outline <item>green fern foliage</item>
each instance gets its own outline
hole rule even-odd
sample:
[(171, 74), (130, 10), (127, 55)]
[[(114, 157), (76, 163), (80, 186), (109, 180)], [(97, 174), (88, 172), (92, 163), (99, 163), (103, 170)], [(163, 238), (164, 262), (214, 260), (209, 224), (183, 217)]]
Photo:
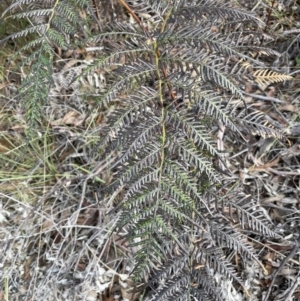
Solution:
[[(71, 48), (75, 45), (70, 45), (66, 37), (80, 32), (83, 27), (83, 21), (79, 14), (80, 9), (85, 8), (89, 1), (61, 1), (57, 0), (49, 1), (29, 1), (19, 0), (13, 2), (3, 13), (3, 18), (24, 19), (31, 23), (28, 27), (3, 39), (0, 43), (26, 36), (30, 37), (31, 41), (20, 49), (13, 55), (16, 57), (25, 51), (32, 53), (26, 59), (21, 61), (19, 67), (25, 67), (30, 68), (20, 88), (20, 98), (26, 111), (26, 119), (29, 132), (33, 133), (36, 126), (42, 124), (43, 109), (47, 103), (50, 88), (53, 83), (52, 77), (53, 73), (52, 67), (55, 54), (54, 47)], [(13, 12), (11, 16), (7, 14)]]
[[(247, 55), (245, 49), (251, 50), (248, 40), (254, 41), (253, 35), (260, 35), (261, 22), (252, 14), (234, 7), (230, 1), (196, 0), (124, 0), (112, 1), (118, 11), (126, 12), (127, 20), (116, 17), (114, 22), (99, 25), (100, 30), (85, 30), (84, 22), (89, 22), (81, 17), (80, 10), (86, 10), (92, 20), (93, 10), (89, 0), (50, 1), (18, 0), (7, 11), (18, 10), (13, 17), (30, 19), (33, 25), (10, 38), (33, 34), (35, 38), (26, 47), (32, 47), (30, 69), (21, 87), (21, 95), (26, 108), (28, 125), (32, 126), (40, 121), (52, 81), (51, 63), (54, 55), (53, 45), (72, 50), (67, 37), (76, 37), (79, 45), (92, 45), (101, 49), (101, 54), (94, 58), (93, 64), (84, 68), (81, 77), (99, 68), (107, 73), (107, 86), (97, 95), (94, 109), (101, 111), (110, 109), (110, 113), (106, 118), (106, 125), (100, 134), (101, 142), (97, 147), (101, 160), (115, 155), (115, 161), (108, 167), (112, 178), (100, 187), (101, 197), (116, 200), (114, 212), (119, 212), (120, 216), (116, 229), (122, 237), (129, 241), (134, 254), (135, 266), (133, 273), (135, 280), (145, 283), (150, 287), (149, 300), (225, 300), (227, 294), (221, 289), (222, 281), (229, 280), (235, 283), (238, 290), (248, 294), (243, 277), (230, 255), (235, 252), (236, 257), (243, 262), (244, 258), (260, 264), (260, 260), (247, 235), (252, 234), (277, 237), (261, 210), (256, 210), (257, 201), (238, 193), (230, 194), (232, 187), (225, 181), (228, 170), (222, 149), (218, 143), (218, 133), (221, 127), (245, 140), (244, 135), (250, 134), (281, 137), (276, 130), (267, 126), (260, 113), (244, 106), (243, 94), (238, 84), (249, 74), (238, 62), (248, 60), (255, 68), (262, 64)], [(265, 72), (256, 76), (278, 76)], [(114, 197), (116, 191), (122, 192), (118, 198)], [(274, 78), (261, 80), (275, 82)], [(261, 45), (253, 43), (254, 49)], [(18, 9), (26, 5), (27, 10)]]
[[(247, 293), (243, 280), (232, 263), (227, 257), (232, 249), (241, 256), (259, 262), (257, 254), (236, 226), (267, 236), (276, 236), (262, 215), (235, 201), (230, 200), (219, 202), (220, 194), (216, 192), (215, 201), (210, 201), (203, 193), (212, 186), (221, 188), (222, 177), (216, 170), (215, 161), (222, 164), (222, 157), (214, 136), (214, 130), (220, 122), (238, 134), (249, 130), (248, 120), (242, 118), (244, 126), (239, 125), (231, 111), (230, 100), (243, 102), (243, 93), (232, 79), (239, 76), (230, 72), (232, 67), (229, 63), (231, 57), (247, 58), (239, 50), (249, 27), (259, 28), (259, 22), (253, 15), (215, 1), (120, 1), (136, 23), (132, 25), (118, 23), (109, 25), (104, 32), (89, 40), (102, 44), (107, 56), (95, 63), (95, 67), (113, 66), (111, 73), (115, 80), (99, 98), (99, 108), (118, 103), (123, 104), (108, 119), (107, 134), (101, 144), (105, 150), (117, 152), (118, 156), (112, 168), (113, 181), (104, 187), (104, 194), (110, 195), (122, 188), (124, 193), (116, 209), (122, 211), (117, 228), (121, 233), (126, 229), (125, 238), (131, 241), (131, 246), (135, 251), (136, 266), (133, 272), (137, 280), (142, 281), (153, 273), (148, 283), (154, 291), (150, 300), (189, 300), (191, 296), (204, 300), (223, 300), (224, 295), (216, 293), (214, 275), (218, 273), (235, 282)], [(240, 38), (235, 41), (222, 34), (222, 30), (239, 32)], [(218, 32), (214, 32), (213, 26), (219, 26)], [(208, 280), (202, 278), (208, 274)], [(207, 235), (210, 241), (204, 240)]]

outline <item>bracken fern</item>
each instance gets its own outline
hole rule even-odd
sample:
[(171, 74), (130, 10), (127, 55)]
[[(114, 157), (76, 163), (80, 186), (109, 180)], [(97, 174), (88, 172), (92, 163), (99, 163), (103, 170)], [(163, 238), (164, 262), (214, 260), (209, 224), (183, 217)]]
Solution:
[[(109, 169), (113, 176), (104, 184), (100, 184), (99, 197), (117, 200), (112, 214), (119, 210), (120, 217), (116, 230), (129, 242), (135, 253), (135, 267), (133, 271), (136, 280), (147, 284), (151, 289), (148, 300), (225, 300), (226, 294), (222, 281), (233, 280), (245, 294), (249, 294), (242, 275), (229, 255), (234, 251), (238, 259), (245, 260), (261, 265), (258, 255), (249, 240), (247, 233), (272, 237), (277, 236), (253, 197), (244, 194), (226, 174), (230, 174), (218, 134), (226, 128), (226, 134), (233, 134), (244, 142), (249, 133), (265, 136), (283, 137), (280, 133), (268, 126), (261, 113), (246, 107), (240, 84), (261, 75), (270, 76), (262, 81), (286, 80), (286, 77), (264, 71), (253, 74), (253, 69), (267, 68), (249, 54), (251, 50), (274, 56), (273, 50), (261, 48), (260, 37), (264, 35), (260, 30), (262, 24), (254, 15), (234, 7), (229, 1), (191, 0), (119, 0), (110, 4), (115, 8), (115, 19), (107, 24), (100, 18), (98, 30), (84, 27), (95, 17), (92, 1), (21, 1), (14, 1), (7, 11), (20, 10), (14, 17), (31, 19), (33, 25), (12, 36), (13, 38), (34, 33), (35, 39), (22, 50), (33, 47), (32, 55), (26, 62), (33, 61), (21, 88), (21, 93), (29, 126), (33, 126), (40, 118), (52, 81), (53, 45), (70, 49), (75, 46), (69, 43), (67, 39), (76, 37), (79, 45), (92, 45), (101, 49), (101, 54), (95, 58), (93, 64), (84, 68), (81, 77), (99, 69), (108, 72), (106, 86), (98, 95), (93, 109), (100, 110), (116, 107), (107, 118), (107, 123), (101, 134), (101, 142), (98, 146), (101, 160), (114, 153), (116, 158)], [(88, 12), (88, 19), (82, 17), (81, 10)], [(108, 6), (103, 1), (99, 1), (99, 8)], [(222, 280), (217, 282), (217, 275), (222, 275)]]

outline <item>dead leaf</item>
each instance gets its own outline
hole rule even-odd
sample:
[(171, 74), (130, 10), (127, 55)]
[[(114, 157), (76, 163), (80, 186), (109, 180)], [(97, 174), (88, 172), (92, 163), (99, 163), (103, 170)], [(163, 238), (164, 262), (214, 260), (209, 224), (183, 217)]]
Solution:
[(116, 300), (112, 297), (110, 297), (104, 296), (103, 299), (103, 301), (114, 301)]
[(54, 226), (53, 222), (49, 219), (46, 219), (42, 225), (42, 230), (45, 231), (53, 227)]
[(275, 257), (275, 253), (271, 251), (270, 251), (262, 258), (265, 262), (266, 260), (265, 267), (266, 272), (267, 270), (268, 275), (271, 275), (273, 271), (273, 264)]
[(296, 113), (299, 112), (299, 109), (294, 106), (295, 105), (289, 104), (285, 104), (278, 107), (279, 112), (280, 111), (283, 111), (296, 112)]
[(75, 125), (80, 125), (82, 123), (83, 119), (82, 115), (75, 111), (70, 111), (63, 117), (61, 122), (64, 124)]
[(51, 122), (51, 125), (54, 126), (62, 125), (62, 124), (78, 126), (82, 124), (84, 119), (84, 116), (81, 114), (75, 111), (69, 111), (63, 118), (55, 120)]
[(282, 151), (281, 154), (281, 156), (287, 159), (292, 157), (297, 156), (300, 154), (300, 144), (296, 144), (291, 147), (287, 149)]
[(119, 280), (121, 288), (122, 297), (131, 301), (135, 301), (138, 300), (138, 299), (141, 294), (140, 292), (134, 292), (135, 285), (132, 279), (128, 278), (127, 280), (123, 282), (124, 281)]
[(6, 82), (0, 84), (0, 90), (1, 90), (10, 84), (6, 81)]
[(80, 214), (77, 220), (77, 225), (83, 225), (92, 226), (96, 226), (98, 221), (99, 214), (99, 210), (98, 210), (94, 208), (88, 208), (84, 214)]
[(0, 138), (0, 153), (5, 153), (13, 148), (12, 144), (10, 142), (7, 138)]
[(279, 162), (280, 157), (278, 156), (276, 159), (266, 164), (258, 166), (253, 166), (255, 167), (251, 168), (251, 171), (266, 170), (271, 167), (275, 165)]

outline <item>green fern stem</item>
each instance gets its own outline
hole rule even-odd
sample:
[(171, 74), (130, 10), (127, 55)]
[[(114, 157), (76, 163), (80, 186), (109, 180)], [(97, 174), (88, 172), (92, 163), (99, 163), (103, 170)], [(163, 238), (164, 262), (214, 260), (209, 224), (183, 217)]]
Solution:
[[(154, 49), (155, 55), (159, 59), (161, 55), (156, 42), (154, 38), (151, 35), (148, 29), (143, 23), (141, 20), (130, 7), (125, 0), (118, 0), (118, 1), (127, 11), (139, 25), (145, 33), (150, 42), (154, 45), (155, 45)], [(165, 81), (166, 79), (167, 86), (169, 90), (172, 101), (173, 100), (175, 105), (177, 106), (177, 104), (175, 100), (175, 96), (167, 76), (166, 68), (162, 67), (161, 70), (163, 74)], [(166, 13), (165, 18), (163, 24), (161, 28), (161, 34), (165, 30), (166, 24), (173, 10), (172, 6), (169, 11)], [(157, 66), (157, 70), (159, 71), (161, 67)]]
[[(161, 123), (162, 127), (161, 146), (162, 144), (161, 153), (160, 172), (160, 181), (158, 182), (161, 182), (161, 177), (163, 168), (163, 164), (165, 159), (164, 146), (165, 148), (166, 139), (166, 135), (165, 118), (164, 103), (162, 87), (162, 81), (160, 77), (160, 75), (158, 81), (158, 86), (159, 100), (161, 104)], [(156, 69), (158, 74), (160, 74), (160, 65), (159, 67), (160, 54), (158, 50), (158, 46), (156, 42), (157, 41), (153, 41), (153, 45), (155, 56)]]
[(166, 14), (164, 18), (164, 20), (160, 31), (161, 35), (164, 31), (166, 27), (167, 22), (169, 18), (170, 17), (173, 10), (173, 6), (170, 6), (170, 8)]
[(59, 3), (60, 1), (61, 0), (56, 0), (55, 5), (54, 3), (53, 8), (50, 16), (49, 19), (47, 26), (46, 32), (47, 31), (50, 29), (51, 21), (54, 17), (55, 15), (55, 9)]

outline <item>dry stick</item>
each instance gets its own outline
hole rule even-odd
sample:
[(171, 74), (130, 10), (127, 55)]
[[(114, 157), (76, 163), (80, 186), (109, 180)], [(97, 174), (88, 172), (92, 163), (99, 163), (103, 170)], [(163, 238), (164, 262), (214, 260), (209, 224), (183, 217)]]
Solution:
[(149, 32), (146, 26), (144, 26), (142, 22), (132, 9), (129, 7), (125, 0), (118, 0), (118, 1), (128, 12), (135, 20), (144, 31), (149, 39), (152, 41), (154, 41)]
[(92, 0), (94, 8), (95, 8), (95, 15), (91, 9), (90, 12), (90, 13), (92, 17), (96, 22), (100, 31), (102, 31), (102, 25), (101, 27), (99, 12), (97, 4), (96, 5), (95, 0)]
[(271, 292), (272, 288), (279, 273), (287, 262), (294, 257), (295, 253), (298, 251), (300, 244), (300, 235), (299, 235), (292, 250), (291, 251), (281, 263), (279, 267), (277, 269), (275, 273), (272, 274), (267, 278), (272, 277), (272, 280), (266, 295), (264, 299), (264, 301), (267, 301)]
[[(268, 14), (266, 25), (264, 31), (264, 33), (267, 33), (270, 20), (271, 15), (274, 7), (275, 1), (276, 0), (273, 0), (271, 6), (271, 7)], [(263, 44), (264, 40), (264, 36), (263, 35), (261, 40), (260, 47)]]
[(287, 300), (291, 299), (292, 296), (294, 292), (298, 286), (300, 282), (300, 275), (299, 277), (300, 272), (299, 272), (295, 281), (288, 294), (285, 298), (285, 300)]
[(94, 8), (95, 8), (95, 14), (98, 20), (100, 21), (99, 12), (98, 7), (95, 1), (96, 0), (92, 0)]
[(256, 94), (247, 93), (243, 91), (242, 92), (244, 95), (259, 99), (269, 101), (276, 103), (283, 103), (283, 104), (287, 103), (286, 101), (278, 99), (273, 97), (260, 95)]

